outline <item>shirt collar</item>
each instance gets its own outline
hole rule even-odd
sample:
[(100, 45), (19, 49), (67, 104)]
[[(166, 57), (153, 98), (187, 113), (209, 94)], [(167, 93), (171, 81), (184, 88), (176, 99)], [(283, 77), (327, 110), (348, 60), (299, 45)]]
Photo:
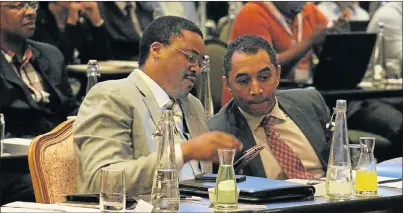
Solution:
[[(23, 45), (25, 46), (25, 50), (23, 58), (21, 62), (32, 60), (33, 60), (37, 57), (39, 53), (33, 49), (33, 48), (30, 44), (26, 43)], [(1, 47), (1, 51), (8, 63), (13, 63), (13, 60), (20, 60), (18, 59), (13, 59), (16, 57), (15, 52), (12, 51), (6, 44), (2, 43), (1, 42), (0, 49)]]
[[(251, 128), (254, 130), (261, 126), (262, 121), (267, 115), (256, 116), (248, 114), (248, 113), (243, 110), (239, 107), (238, 107), (240, 111), (243, 115)], [(277, 121), (283, 122), (286, 120), (286, 116), (285, 114), (280, 108), (278, 104), (277, 98), (275, 96), (275, 104), (271, 112), (269, 112), (269, 115), (276, 118)]]
[(170, 100), (170, 99), (167, 93), (152, 79), (149, 76), (139, 69), (135, 69), (135, 70), (142, 80), (144, 80), (148, 86), (156, 100), (160, 108), (163, 109), (165, 106)]

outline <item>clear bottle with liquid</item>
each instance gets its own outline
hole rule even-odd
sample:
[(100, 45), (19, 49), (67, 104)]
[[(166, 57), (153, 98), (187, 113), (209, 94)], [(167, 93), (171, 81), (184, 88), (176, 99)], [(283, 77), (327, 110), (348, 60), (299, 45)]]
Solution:
[(154, 175), (152, 189), (151, 198), (151, 202), (154, 207), (154, 211), (159, 212), (177, 212), (179, 209), (180, 198), (179, 189), (179, 185), (177, 167), (175, 159), (174, 134), (175, 122), (173, 118), (173, 114), (172, 110), (163, 110), (161, 119), (158, 125), (159, 131), (159, 139), (160, 137), (157, 153), (157, 164)]
[(98, 60), (89, 60), (88, 64), (87, 65), (87, 82), (86, 93), (87, 95), (89, 91), (98, 81), (98, 77), (100, 77), (99, 67), (97, 61)]
[(219, 149), (218, 151), (220, 164), (216, 181), (215, 192), (215, 196), (214, 211), (225, 211), (236, 210), (238, 206), (237, 184), (234, 170), (233, 163), (235, 155), (235, 149)]
[(5, 121), (4, 116), (1, 112), (0, 114), (0, 147), (1, 145), (0, 150), (0, 157), (3, 153), (4, 151), (4, 147), (5, 131)]
[(384, 26), (383, 22), (379, 22), (378, 24), (379, 28), (379, 32), (378, 33), (376, 42), (367, 71), (364, 77), (365, 80), (372, 83), (372, 87), (376, 89), (382, 89), (386, 88), (387, 84), (387, 79), (386, 77), (387, 71), (385, 53), (385, 43), (384, 30)]
[(200, 100), (204, 107), (206, 115), (207, 120), (208, 119), (214, 115), (214, 110), (211, 91), (210, 76), (210, 60), (208, 55), (205, 55), (204, 65), (201, 71), (199, 79), (200, 79), (199, 83), (198, 98)]
[(347, 104), (346, 100), (337, 100), (336, 105), (334, 109), (335, 121), (335, 126), (333, 132), (330, 152), (327, 171), (326, 178), (326, 194), (329, 199), (340, 200), (348, 199), (352, 193), (352, 183), (353, 183), (351, 171), (351, 162), (349, 150), (349, 144), (347, 132), (347, 128), (346, 113)]
[(373, 196), (377, 195), (377, 182), (376, 161), (373, 152), (375, 144), (375, 138), (371, 137), (360, 137), (361, 151), (360, 157), (358, 162), (356, 175), (355, 194), (357, 196)]

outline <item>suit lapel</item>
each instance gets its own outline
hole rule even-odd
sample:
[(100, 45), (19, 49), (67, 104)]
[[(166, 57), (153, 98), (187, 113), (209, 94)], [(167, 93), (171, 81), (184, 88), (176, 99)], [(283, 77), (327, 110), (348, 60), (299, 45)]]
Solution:
[[(242, 152), (238, 152), (235, 159), (239, 159), (246, 150), (256, 145), (256, 142), (249, 126), (241, 112), (239, 110), (237, 105), (234, 102), (229, 110), (228, 115), (230, 125), (234, 127), (234, 131), (233, 133), (238, 140), (243, 144), (243, 148)], [(262, 177), (266, 177), (264, 170), (263, 164), (260, 155), (251, 160), (248, 166), (253, 176)]]
[(322, 150), (326, 149), (325, 144), (321, 139), (320, 129), (312, 123), (318, 119), (309, 117), (316, 115), (313, 113), (311, 113), (305, 110), (305, 111), (302, 110), (297, 106), (281, 96), (276, 96), (280, 107), (284, 112), (290, 116), (290, 117), (296, 124), (301, 130), (311, 144), (323, 166), (327, 164), (322, 157), (323, 155)]
[(139, 91), (143, 96), (143, 101), (146, 106), (146, 107), (149, 112), (150, 116), (153, 121), (154, 124), (157, 125), (160, 119), (162, 112), (155, 98), (149, 88), (147, 84), (136, 73), (136, 72), (140, 70), (135, 70), (130, 74), (128, 78), (130, 78), (134, 83)]
[(4, 78), (11, 82), (15, 83), (17, 85), (22, 88), (26, 87), (24, 83), (14, 70), (13, 68), (7, 61), (3, 54), (1, 53), (0, 59), (1, 61), (1, 71), (4, 75)]

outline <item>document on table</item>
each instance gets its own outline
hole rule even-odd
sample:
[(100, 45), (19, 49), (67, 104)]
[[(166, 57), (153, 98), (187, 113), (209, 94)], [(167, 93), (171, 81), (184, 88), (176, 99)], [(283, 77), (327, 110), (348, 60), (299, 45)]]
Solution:
[(32, 138), (6, 138), (8, 139), (4, 139), (4, 143), (7, 144), (11, 144), (22, 145), (29, 146), (31, 144), (32, 140)]
[(13, 202), (5, 205), (1, 207), (1, 211), (0, 212), (99, 212), (99, 209), (86, 208), (76, 207), (67, 206), (55, 204), (31, 203), (33, 202), (22, 202), (16, 201), (18, 202)]

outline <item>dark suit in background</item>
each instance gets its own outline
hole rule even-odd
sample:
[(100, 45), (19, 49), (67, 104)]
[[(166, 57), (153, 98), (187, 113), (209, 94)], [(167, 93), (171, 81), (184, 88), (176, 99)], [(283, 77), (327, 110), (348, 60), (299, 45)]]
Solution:
[(103, 60), (108, 60), (108, 49), (109, 47), (107, 30), (104, 24), (98, 27), (93, 26), (91, 22), (88, 18), (82, 17), (76, 25), (71, 25), (67, 23), (64, 31), (61, 31), (58, 27), (55, 18), (48, 8), (48, 2), (41, 2), (37, 14), (35, 33), (31, 39), (51, 44), (59, 48), (59, 50), (63, 53), (65, 64), (79, 63), (73, 60), (74, 49), (77, 49), (79, 53), (78, 59), (80, 59), (81, 63), (86, 64), (90, 59)]
[[(310, 89), (296, 89), (294, 90), (290, 90), (278, 91), (276, 96), (278, 101), (279, 106), (297, 125), (301, 130), (311, 144), (321, 163), (325, 171), (326, 171), (329, 154), (330, 145), (326, 136), (326, 124), (330, 119), (329, 111), (321, 95), (316, 90)], [(242, 153), (253, 146), (257, 145), (251, 130), (246, 120), (233, 100), (228, 103), (214, 116), (208, 120), (208, 126), (210, 130), (217, 130), (232, 134), (243, 143), (243, 152), (238, 152), (235, 158), (238, 159)], [(251, 176), (266, 177), (265, 171), (260, 156), (258, 156), (251, 161), (244, 169), (244, 174)]]
[(57, 48), (48, 44), (27, 40), (26, 44), (32, 50), (33, 55), (30, 61), (40, 76), (42, 77), (44, 89), (50, 94), (50, 103), (45, 105), (35, 102), (31, 96), (31, 92), (26, 85), (13, 69), (13, 67), (7, 61), (2, 53), (0, 57), (0, 111), (5, 115), (6, 131), (17, 137), (25, 136), (29, 135), (34, 136), (48, 132), (62, 122), (66, 120), (67, 116), (75, 113), (77, 107), (77, 103), (67, 78), (63, 56)]
[[(106, 27), (108, 32), (110, 48), (109, 49), (109, 59), (116, 60), (139, 60), (137, 59), (139, 52), (139, 44), (141, 35), (136, 32), (133, 27), (132, 21), (129, 17), (124, 15), (118, 7), (115, 2), (100, 1), (98, 4), (101, 15), (105, 22)], [(142, 30), (144, 30), (153, 19), (153, 10), (147, 7), (140, 2), (136, 2), (136, 8), (135, 13), (139, 21)]]

